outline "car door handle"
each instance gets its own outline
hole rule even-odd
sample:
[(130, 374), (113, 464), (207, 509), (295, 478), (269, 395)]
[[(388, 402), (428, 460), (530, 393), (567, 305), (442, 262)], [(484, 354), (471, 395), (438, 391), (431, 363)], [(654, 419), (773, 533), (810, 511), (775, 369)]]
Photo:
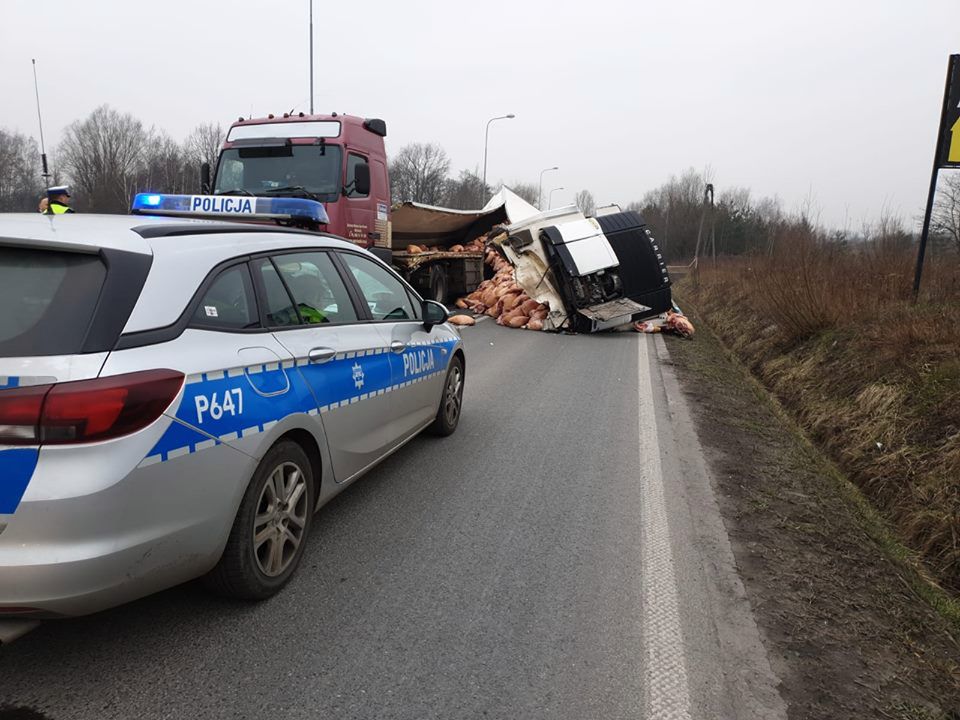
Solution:
[(336, 350), (331, 348), (323, 347), (316, 347), (308, 351), (308, 358), (311, 363), (318, 364), (327, 362), (333, 359), (336, 354)]
[(390, 347), (392, 352), (396, 353), (400, 353), (404, 351), (407, 347), (406, 343), (399, 341), (392, 341)]

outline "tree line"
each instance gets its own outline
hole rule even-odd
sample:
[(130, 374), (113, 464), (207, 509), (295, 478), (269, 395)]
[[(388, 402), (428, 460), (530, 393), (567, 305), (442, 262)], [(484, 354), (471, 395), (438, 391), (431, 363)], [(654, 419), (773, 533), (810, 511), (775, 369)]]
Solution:
[[(205, 162), (215, 165), (225, 133), (222, 124), (200, 123), (180, 142), (161, 129), (145, 126), (138, 118), (105, 105), (68, 125), (52, 156), (50, 184), (70, 183), (76, 210), (87, 212), (126, 213), (136, 192), (198, 193), (199, 167)], [(814, 201), (809, 200), (798, 210), (787, 212), (778, 198), (754, 197), (749, 188), (718, 188), (714, 204), (707, 203), (705, 192), (711, 173), (690, 170), (673, 177), (624, 207), (641, 213), (655, 234), (669, 263), (692, 259), (700, 238), (700, 255), (772, 252), (777, 243), (797, 230), (815, 234), (822, 239), (841, 243), (871, 241), (907, 246), (916, 240), (901, 218), (884, 211), (876, 221), (857, 228), (826, 229), (820, 225)], [(477, 209), (501, 186), (486, 185), (476, 169), (453, 172), (448, 154), (437, 143), (407, 143), (389, 161), (392, 202), (412, 201), (457, 209)], [(0, 212), (35, 210), (44, 189), (40, 172), (40, 154), (35, 140), (21, 133), (0, 128)], [(960, 173), (943, 174), (933, 220), (932, 250), (952, 249), (960, 253)], [(547, 205), (546, 191), (541, 199), (537, 182), (517, 181), (506, 186), (535, 207)], [(589, 216), (597, 207), (591, 191), (581, 189), (574, 198), (578, 207)]]
[[(779, 244), (800, 236), (840, 245), (869, 243), (886, 248), (906, 248), (916, 242), (918, 234), (899, 216), (884, 207), (878, 217), (857, 227), (830, 228), (821, 223), (816, 201), (809, 196), (798, 209), (787, 211), (778, 197), (755, 197), (747, 187), (718, 188), (713, 205), (707, 200), (706, 189), (711, 174), (690, 169), (647, 193), (641, 200), (629, 203), (627, 209), (638, 211), (653, 229), (668, 260), (674, 262), (693, 258), (700, 239), (700, 258), (715, 254), (734, 255), (753, 253), (773, 254)], [(931, 226), (930, 246), (933, 251), (960, 253), (960, 173), (944, 174), (941, 179)]]
[[(178, 141), (162, 130), (145, 126), (138, 118), (105, 105), (95, 109), (88, 117), (72, 122), (65, 130), (61, 141), (52, 153), (50, 185), (69, 183), (75, 209), (86, 212), (127, 213), (135, 193), (145, 190), (174, 193), (196, 193), (199, 188), (199, 167), (204, 162), (215, 163), (224, 137), (222, 124), (201, 123), (183, 141)], [(0, 212), (35, 210), (44, 190), (39, 149), (34, 139), (23, 134), (0, 128)]]

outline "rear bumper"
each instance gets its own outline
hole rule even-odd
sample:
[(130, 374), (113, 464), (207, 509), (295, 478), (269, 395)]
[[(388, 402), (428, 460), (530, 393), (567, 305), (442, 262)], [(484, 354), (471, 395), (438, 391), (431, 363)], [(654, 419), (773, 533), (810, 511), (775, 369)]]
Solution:
[[(0, 556), (0, 622), (88, 614), (129, 601), (188, 580), (208, 570), (216, 563), (220, 549), (205, 524), (156, 535), (137, 538), (105, 537), (84, 547), (49, 544), (42, 547), (24, 548), (18, 559), (9, 549)], [(18, 608), (14, 615), (5, 615), (4, 607)], [(21, 608), (35, 611), (27, 614)]]
[[(15, 513), (4, 518), (8, 526), (0, 535), (0, 620), (21, 620), (45, 617), (86, 614), (114, 606), (197, 577), (212, 568), (219, 557), (256, 460), (222, 444), (214, 449), (135, 469), (117, 482), (104, 482), (101, 472), (85, 479), (77, 475), (96, 463), (74, 462), (67, 468), (44, 467), (43, 452), (32, 486)], [(35, 609), (35, 614), (4, 615), (3, 607)], [(77, 495), (66, 495), (68, 487), (80, 488)], [(73, 478), (63, 476), (71, 470)]]

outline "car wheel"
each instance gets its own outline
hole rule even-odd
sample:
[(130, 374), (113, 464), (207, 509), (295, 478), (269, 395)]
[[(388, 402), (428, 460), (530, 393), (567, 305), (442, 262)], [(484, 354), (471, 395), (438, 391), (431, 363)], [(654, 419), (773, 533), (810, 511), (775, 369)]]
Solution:
[(431, 433), (440, 436), (448, 436), (454, 433), (458, 425), (462, 409), (462, 404), (465, 376), (463, 362), (461, 358), (455, 355), (450, 363), (443, 389), (440, 405), (435, 419), (429, 429)]
[(221, 559), (205, 579), (207, 586), (219, 594), (240, 599), (259, 600), (272, 596), (282, 588), (293, 574), (301, 559), (310, 527), (315, 503), (315, 491), (310, 461), (301, 447), (292, 441), (282, 441), (273, 446), (262, 459), (253, 476), (242, 500)]

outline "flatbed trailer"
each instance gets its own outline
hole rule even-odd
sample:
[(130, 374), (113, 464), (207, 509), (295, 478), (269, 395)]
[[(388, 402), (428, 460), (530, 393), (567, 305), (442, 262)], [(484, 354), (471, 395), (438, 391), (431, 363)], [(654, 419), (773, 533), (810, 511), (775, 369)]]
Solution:
[(408, 253), (404, 251), (392, 251), (390, 261), (395, 269), (424, 297), (446, 303), (456, 298), (473, 292), (483, 279), (484, 252), (452, 252), (441, 250), (427, 250), (420, 253)]

